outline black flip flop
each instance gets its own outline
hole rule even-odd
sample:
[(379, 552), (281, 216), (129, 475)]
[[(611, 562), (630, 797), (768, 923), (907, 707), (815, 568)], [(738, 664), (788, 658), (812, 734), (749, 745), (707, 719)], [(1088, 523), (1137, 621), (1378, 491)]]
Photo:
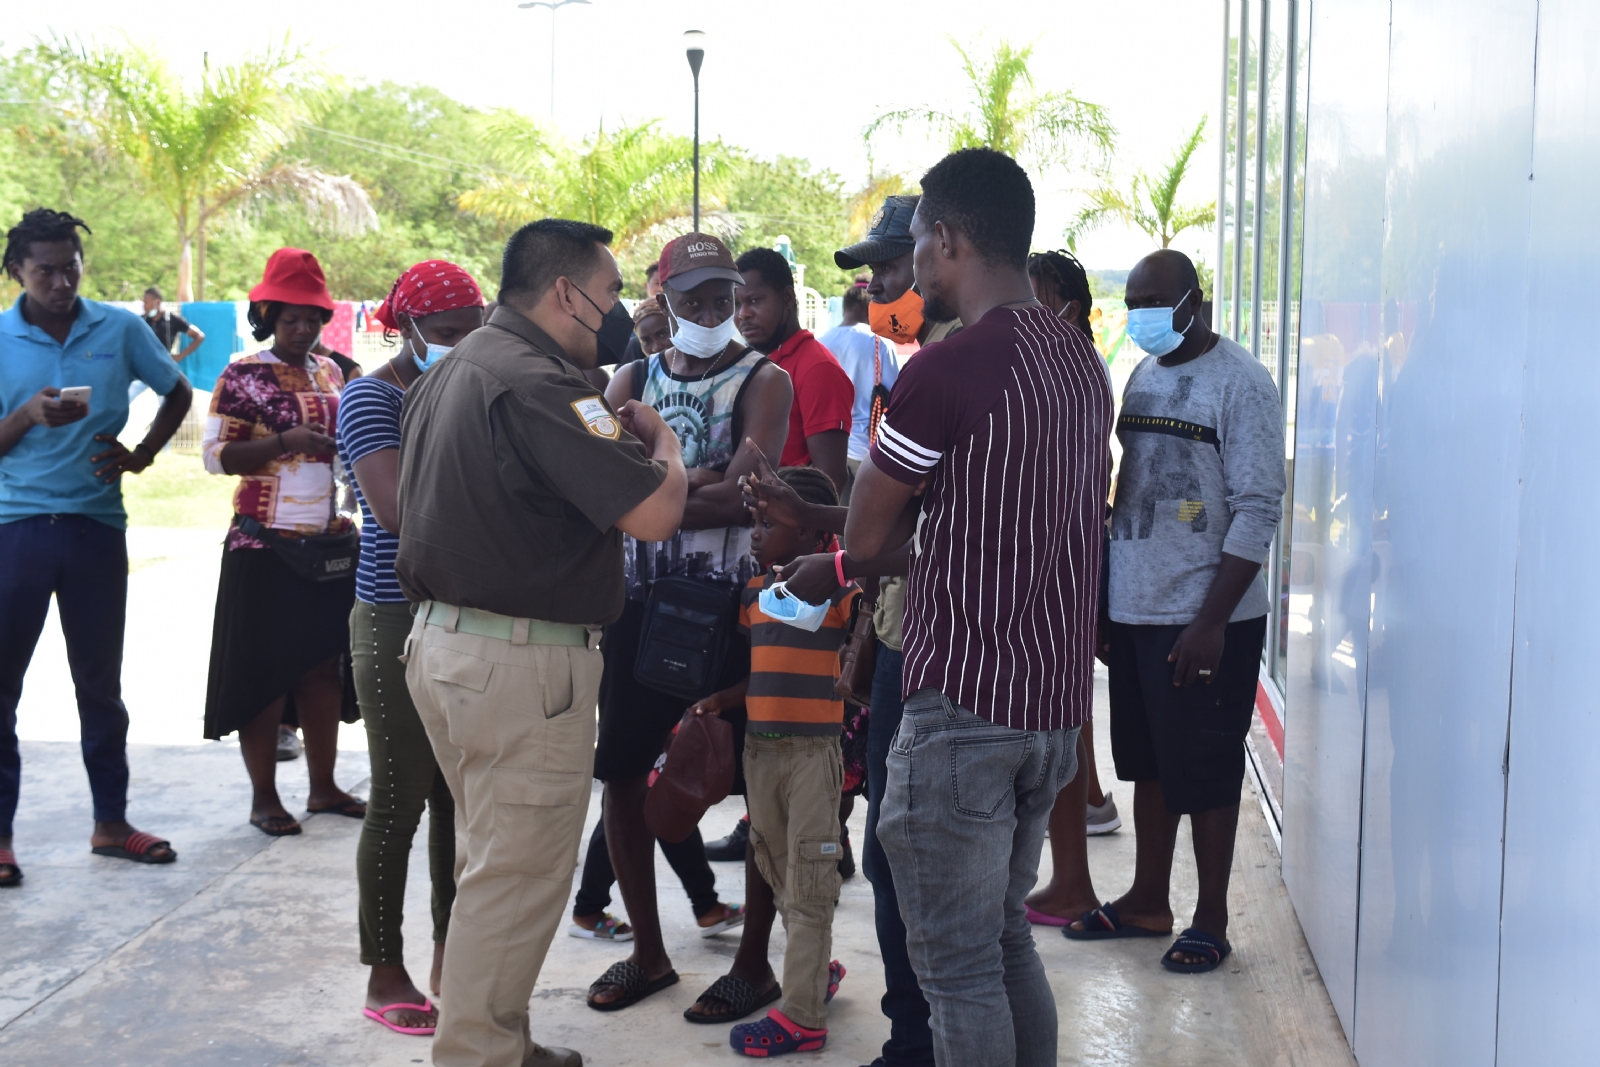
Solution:
[(298, 835), (302, 833), (302, 828), (298, 821), (291, 816), (269, 816), (258, 819), (250, 818), (250, 824), (269, 836), (276, 837)]
[[(1226, 941), (1192, 926), (1185, 930), (1174, 942), (1160, 960), (1164, 968), (1177, 973), (1194, 974), (1205, 973), (1216, 969), (1231, 952), (1231, 945)], [(1210, 960), (1200, 963), (1181, 963), (1172, 957), (1179, 952), (1196, 955), (1209, 956)]]
[[(586, 1002), (592, 1009), (604, 1012), (618, 1011), (634, 1004), (661, 990), (678, 983), (679, 977), (674, 969), (653, 981), (648, 978), (643, 969), (628, 959), (614, 964), (598, 979), (591, 984)], [(606, 1003), (597, 1002), (593, 998), (598, 989), (609, 986), (623, 990), (623, 996), (617, 1000)]]
[(364, 819), (366, 811), (366, 802), (352, 798), (333, 806), (319, 809), (307, 809), (308, 815), (325, 814), (335, 814), (356, 819)]
[(711, 1024), (724, 1023), (743, 1018), (782, 997), (781, 986), (776, 982), (765, 992), (760, 992), (748, 982), (731, 975), (724, 975), (716, 980), (697, 1000), (696, 1004), (709, 998), (727, 1005), (730, 1010), (714, 1014), (695, 1012), (693, 1006), (683, 1011), (684, 1018), (689, 1022), (697, 1024)]
[(1068, 939), (1086, 941), (1128, 938), (1170, 937), (1171, 931), (1155, 931), (1133, 925), (1124, 924), (1114, 906), (1108, 902), (1099, 907), (1085, 913), (1077, 920), (1083, 924), (1083, 930), (1076, 930), (1069, 924), (1062, 928), (1063, 936)]

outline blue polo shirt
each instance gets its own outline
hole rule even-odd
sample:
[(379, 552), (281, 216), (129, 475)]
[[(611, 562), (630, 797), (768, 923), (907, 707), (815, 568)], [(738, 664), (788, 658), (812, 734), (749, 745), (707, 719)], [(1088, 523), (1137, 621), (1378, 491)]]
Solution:
[(182, 373), (148, 326), (135, 314), (80, 297), (78, 313), (64, 345), (24, 319), (21, 298), (0, 316), (0, 419), (24, 405), (43, 387), (92, 386), (88, 417), (61, 428), (31, 427), (11, 451), (0, 458), (0, 524), (43, 514), (81, 514), (119, 529), (127, 528), (119, 481), (107, 485), (96, 478), (90, 458), (107, 447), (93, 439), (96, 434), (119, 434), (128, 420), (130, 384), (140, 379), (161, 396), (172, 392)]

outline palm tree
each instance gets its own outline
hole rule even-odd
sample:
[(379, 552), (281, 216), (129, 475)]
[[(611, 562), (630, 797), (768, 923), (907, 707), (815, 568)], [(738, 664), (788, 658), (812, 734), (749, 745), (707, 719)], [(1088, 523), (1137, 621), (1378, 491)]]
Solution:
[(205, 236), (209, 223), (259, 197), (287, 197), (303, 203), (315, 219), (342, 233), (377, 229), (377, 216), (365, 191), (352, 179), (275, 158), (325, 104), (327, 80), (302, 50), (285, 45), (226, 67), (213, 68), (207, 62), (197, 92), (186, 87), (163, 59), (139, 47), (92, 49), (59, 41), (40, 47), (44, 58), (63, 76), (102, 147), (131, 161), (147, 186), (168, 210), (176, 227), (179, 300), (203, 296)]
[(864, 238), (877, 211), (887, 197), (894, 195), (907, 195), (915, 192), (915, 187), (905, 174), (894, 172), (879, 172), (869, 167), (869, 181), (852, 196), (849, 204), (848, 233), (850, 241), (858, 241)]
[(1075, 250), (1078, 238), (1113, 219), (1142, 230), (1166, 249), (1184, 229), (1211, 225), (1215, 220), (1215, 203), (1183, 205), (1176, 204), (1178, 189), (1187, 174), (1193, 155), (1203, 140), (1207, 118), (1203, 116), (1196, 128), (1178, 148), (1166, 169), (1154, 178), (1138, 170), (1125, 191), (1106, 185), (1089, 193), (1089, 203), (1078, 215), (1067, 231), (1067, 245)]
[(1036, 92), (1029, 64), (1034, 47), (1017, 48), (1003, 40), (987, 59), (976, 59), (952, 37), (950, 42), (960, 56), (975, 109), (958, 115), (930, 108), (901, 109), (880, 115), (863, 131), (867, 142), (888, 126), (901, 133), (907, 126), (923, 126), (944, 137), (950, 151), (985, 145), (1019, 159), (1027, 157), (1042, 167), (1066, 164), (1084, 152), (1100, 164), (1110, 156), (1116, 133), (1103, 106), (1082, 100), (1070, 91)]
[[(648, 236), (659, 236), (663, 227), (692, 216), (693, 172), (691, 140), (659, 132), (656, 119), (608, 130), (603, 125), (578, 147), (562, 141), (533, 120), (514, 112), (500, 111), (485, 121), (482, 133), (496, 167), (486, 172), (482, 184), (462, 194), (457, 201), (462, 209), (514, 225), (548, 216), (578, 219), (613, 229), (619, 251)], [(702, 146), (702, 184), (703, 224), (715, 227), (724, 222), (718, 215), (737, 160), (716, 142)]]

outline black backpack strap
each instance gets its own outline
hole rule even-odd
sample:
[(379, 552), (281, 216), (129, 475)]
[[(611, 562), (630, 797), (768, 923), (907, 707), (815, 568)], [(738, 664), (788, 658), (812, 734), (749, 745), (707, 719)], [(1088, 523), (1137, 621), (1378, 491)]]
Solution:
[(648, 365), (650, 360), (657, 357), (646, 356), (634, 361), (631, 367), (631, 399), (642, 402), (644, 390), (648, 374)]
[(751, 383), (761, 368), (771, 361), (763, 355), (750, 369), (736, 394), (732, 412), (732, 441), (735, 454), (744, 441), (743, 426), (743, 407), (746, 393)]

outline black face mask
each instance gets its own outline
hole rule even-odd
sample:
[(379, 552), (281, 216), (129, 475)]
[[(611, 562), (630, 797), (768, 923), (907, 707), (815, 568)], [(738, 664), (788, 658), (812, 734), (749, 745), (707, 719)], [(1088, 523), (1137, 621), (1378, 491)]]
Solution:
[[(598, 329), (584, 325), (596, 334), (598, 350), (598, 363), (602, 365), (617, 363), (621, 360), (633, 335), (633, 319), (619, 299), (609, 311), (602, 314), (602, 322)], [(599, 312), (598, 305), (580, 288), (573, 286)]]

